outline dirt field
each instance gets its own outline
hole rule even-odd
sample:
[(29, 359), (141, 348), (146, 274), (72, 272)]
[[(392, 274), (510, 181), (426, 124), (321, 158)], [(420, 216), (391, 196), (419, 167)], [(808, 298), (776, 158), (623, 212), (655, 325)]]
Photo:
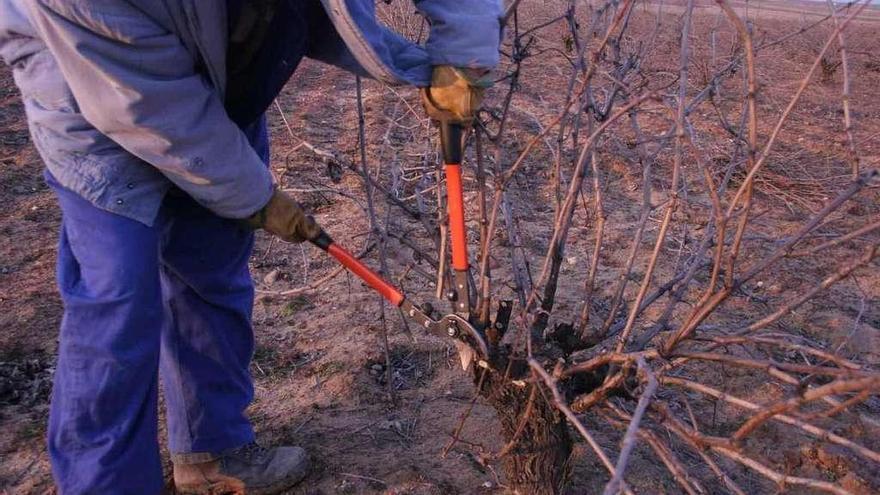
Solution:
[[(386, 308), (396, 400), (388, 400), (380, 341), (380, 299), (345, 273), (323, 281), (337, 266), (315, 248), (280, 244), (261, 234), (251, 264), (259, 290), (254, 320), (257, 349), (252, 366), (257, 396), (250, 413), (262, 443), (297, 443), (309, 449), (316, 468), (295, 494), (448, 494), (502, 493), (503, 479), (479, 462), (476, 453), (497, 451), (502, 445), (493, 411), (478, 400), (458, 442), (445, 457), (441, 455), (475, 391), (470, 376), (461, 372), (453, 346), (434, 338), (407, 334), (396, 312)], [(42, 179), (42, 164), (29, 139), (23, 111), (8, 67), (0, 71), (0, 315), (0, 494), (53, 493), (44, 435), (61, 306), (54, 285), (55, 246), (61, 213)], [(357, 160), (358, 134), (354, 77), (306, 60), (269, 112), (275, 176), (316, 212), (316, 218), (340, 242), (359, 252), (368, 245), (362, 181), (353, 171), (343, 170), (339, 183), (332, 181), (326, 165), (298, 143), (300, 139)], [(840, 71), (809, 87), (806, 100), (781, 135), (779, 158), (769, 165), (760, 189), (760, 229), (766, 233), (789, 232), (805, 214), (815, 210), (848, 179), (839, 99)], [(865, 363), (880, 363), (880, 275), (876, 262), (785, 322)], [(411, 193), (425, 153), (425, 122), (412, 111), (419, 102), (411, 89), (398, 90), (401, 98), (370, 81), (365, 83), (368, 163), (382, 183)], [(861, 54), (852, 55), (855, 130), (864, 169), (880, 166), (880, 54), (879, 23), (857, 23), (851, 38)], [(562, 89), (561, 59), (549, 56), (526, 63), (523, 89), (514, 100), (515, 123), (507, 143), (507, 160), (556, 113)], [(778, 115), (814, 57), (814, 44), (799, 41), (779, 45), (759, 56), (763, 115)], [(419, 226), (376, 197), (381, 220), (402, 237), (389, 239), (388, 260), (392, 278), (418, 299), (431, 299), (433, 269), (406, 247), (406, 241), (421, 241)], [(607, 152), (604, 161), (614, 231), (608, 232), (609, 253), (602, 263), (606, 268), (619, 267), (638, 212), (640, 192), (629, 185), (641, 170)], [(523, 171), (514, 191), (526, 254), (539, 261), (546, 247), (551, 191), (533, 189), (550, 167), (538, 157)], [(841, 480), (853, 492), (867, 494), (880, 487), (878, 473), (834, 452), (811, 448), (786, 437), (775, 442), (784, 461)], [(780, 290), (796, 291), (823, 276), (821, 264), (802, 263), (777, 272), (750, 290), (758, 308), (769, 308)], [(628, 482), (637, 493), (678, 493), (678, 487), (663, 476), (650, 456), (638, 454)], [(608, 478), (582, 444), (577, 444), (571, 494), (600, 492)], [(880, 216), (879, 190), (873, 187), (855, 200), (843, 222), (857, 226)], [(869, 418), (880, 414), (880, 400), (864, 404), (854, 430), (867, 447), (880, 448), (880, 425)], [(756, 18), (757, 38), (773, 39), (798, 28), (802, 21), (784, 13)], [(754, 385), (747, 374), (732, 373), (709, 379), (760, 402), (777, 393)], [(576, 225), (565, 271), (577, 286), (578, 261), (591, 248), (590, 225)], [(677, 39), (671, 33), (657, 50), (674, 55)], [(612, 446), (618, 440), (596, 423), (600, 441)], [(559, 309), (575, 309), (576, 295), (560, 297)], [(756, 479), (746, 486), (757, 492), (772, 491), (772, 486)], [(498, 258), (495, 279), (504, 280), (506, 259)], [(707, 10), (697, 21), (714, 24), (715, 12)], [(378, 267), (377, 251), (373, 248), (364, 259)], [(599, 281), (610, 286), (616, 271), (609, 270)], [(835, 256), (854, 256), (856, 251), (845, 246)], [(714, 411), (721, 423), (726, 412), (723, 406)]]

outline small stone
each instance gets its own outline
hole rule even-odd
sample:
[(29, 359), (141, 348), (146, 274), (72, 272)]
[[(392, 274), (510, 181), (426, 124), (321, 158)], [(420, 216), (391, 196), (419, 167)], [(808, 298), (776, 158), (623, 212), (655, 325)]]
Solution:
[(493, 487), (493, 483), (489, 481), (487, 481), (482, 484), (482, 486), (483, 488), (490, 489)]
[(376, 364), (371, 365), (371, 370), (379, 372), (383, 370), (384, 368), (384, 366), (378, 363)]
[(280, 272), (278, 269), (275, 269), (271, 271), (263, 278), (263, 282), (267, 285), (271, 286), (278, 279)]
[(756, 284), (757, 288), (761, 289), (764, 285), (764, 282), (762, 281), (758, 281)]
[(10, 270), (6, 267), (2, 267), (2, 269), (0, 269), (0, 273), (4, 274), (8, 274)]

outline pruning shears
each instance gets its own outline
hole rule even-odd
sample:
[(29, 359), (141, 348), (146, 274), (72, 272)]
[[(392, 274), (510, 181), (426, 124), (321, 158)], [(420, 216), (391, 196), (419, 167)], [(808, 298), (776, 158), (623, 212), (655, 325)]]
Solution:
[[(483, 326), (471, 316), (469, 293), (469, 263), (465, 222), (461, 164), (462, 160), (462, 126), (454, 123), (443, 122), (439, 125), (447, 187), (448, 224), (450, 235), (453, 275), (453, 287), (448, 293), (453, 305), (453, 312), (438, 319), (431, 318), (433, 309), (430, 305), (418, 306), (406, 297), (403, 292), (355, 257), (347, 250), (339, 245), (325, 232), (312, 240), (314, 244), (335, 258), (347, 269), (384, 297), (388, 302), (397, 307), (421, 328), (431, 334), (463, 343), (477, 355), (477, 362), (488, 368), (489, 350)], [(507, 327), (510, 315), (510, 302), (503, 301), (493, 326), (500, 331)]]

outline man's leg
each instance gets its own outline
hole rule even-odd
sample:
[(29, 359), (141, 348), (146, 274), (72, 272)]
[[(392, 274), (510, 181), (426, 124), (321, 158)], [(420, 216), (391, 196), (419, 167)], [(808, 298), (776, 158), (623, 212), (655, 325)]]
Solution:
[(257, 495), (280, 493), (302, 479), (309, 465), (305, 451), (298, 447), (280, 447), (265, 449), (254, 443), (253, 431), (243, 412), (254, 396), (249, 367), (253, 349), (253, 335), (250, 321), (253, 301), (253, 285), (247, 263), (253, 246), (253, 234), (235, 222), (218, 218), (186, 197), (167, 198), (163, 208), (172, 219), (163, 235), (162, 282), (170, 322), (163, 328), (161, 373), (168, 411), (169, 444), (174, 464), (174, 478), (178, 493), (195, 494), (244, 491)]
[(233, 221), (218, 217), (185, 196), (172, 193), (165, 200), (163, 211), (169, 220), (163, 233), (161, 255), (161, 281), (168, 317), (162, 332), (161, 373), (168, 414), (169, 449), (175, 462), (194, 463), (212, 460), (220, 452), (247, 444), (254, 440), (253, 430), (244, 412), (254, 396), (249, 367), (253, 346), (251, 316), (254, 292), (248, 262), (253, 244), (253, 234)]
[(63, 213), (63, 221), (58, 254), (58, 282), (64, 306), (49, 422), (48, 444), (53, 473), (61, 494), (101, 493), (156, 494), (163, 488), (157, 436), (157, 375), (159, 356), (159, 330), (163, 316), (158, 269), (158, 230), (129, 219), (99, 209), (70, 191), (60, 188), (50, 177), (49, 182), (56, 191)]

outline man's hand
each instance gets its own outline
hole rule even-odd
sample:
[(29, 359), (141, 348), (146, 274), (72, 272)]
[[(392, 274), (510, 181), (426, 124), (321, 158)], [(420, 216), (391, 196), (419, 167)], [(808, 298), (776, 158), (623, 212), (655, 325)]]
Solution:
[(485, 88), (491, 85), (491, 81), (486, 78), (488, 71), (480, 69), (474, 69), (458, 68), (446, 65), (441, 65), (433, 68), (431, 87), (421, 89), (422, 101), (426, 111), (431, 118), (438, 121), (467, 126), (471, 125), (481, 104)]
[(315, 239), (322, 233), (322, 229), (311, 216), (307, 215), (298, 203), (283, 191), (276, 189), (267, 204), (260, 210), (246, 220), (246, 224), (255, 229), (263, 229), (285, 241), (299, 243)]

